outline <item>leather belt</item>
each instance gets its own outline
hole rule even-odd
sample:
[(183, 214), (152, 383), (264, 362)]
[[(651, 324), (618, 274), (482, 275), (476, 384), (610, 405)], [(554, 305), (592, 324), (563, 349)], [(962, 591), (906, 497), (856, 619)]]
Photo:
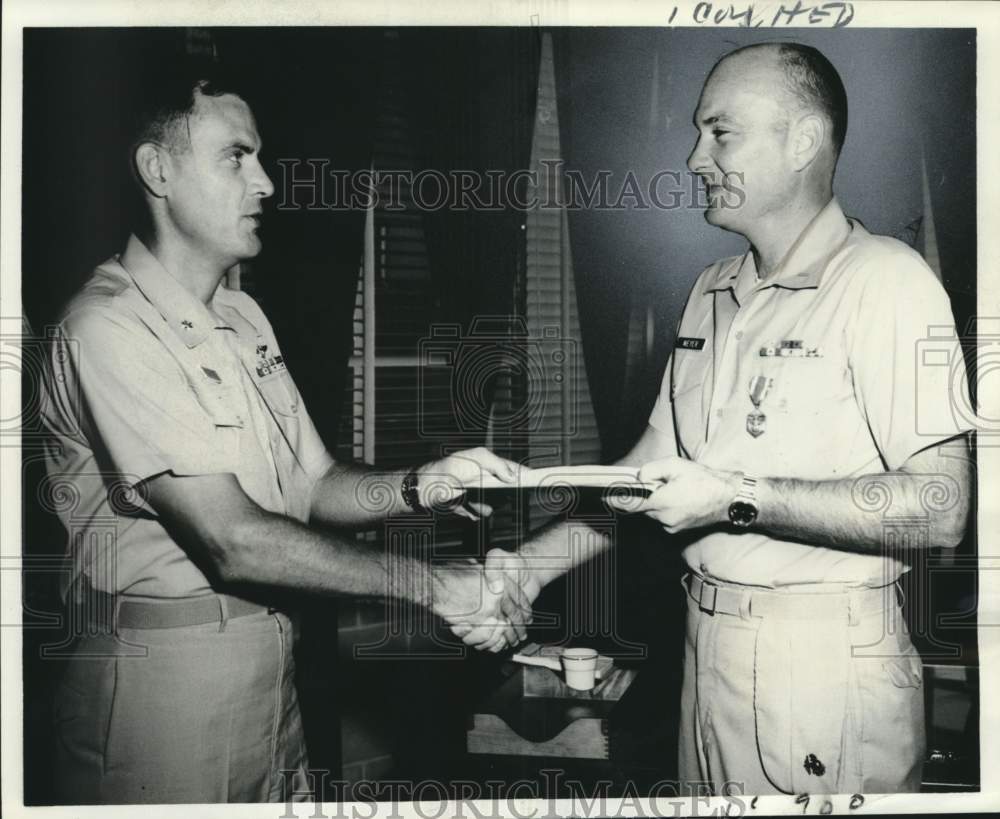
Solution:
[(156, 600), (130, 599), (126, 596), (117, 597), (91, 589), (84, 597), (85, 602), (77, 604), (77, 611), (80, 621), (98, 629), (112, 631), (117, 628), (138, 629), (162, 629), (218, 623), (223, 626), (226, 621), (253, 614), (264, 613), (274, 613), (276, 609), (226, 594), (213, 594), (194, 597)]
[(815, 620), (844, 618), (853, 621), (859, 616), (884, 610), (896, 604), (895, 584), (874, 588), (857, 588), (840, 592), (790, 593), (758, 589), (710, 581), (690, 572), (681, 580), (688, 594), (702, 612), (711, 615), (718, 613), (736, 616), (771, 617), (782, 619), (800, 619)]

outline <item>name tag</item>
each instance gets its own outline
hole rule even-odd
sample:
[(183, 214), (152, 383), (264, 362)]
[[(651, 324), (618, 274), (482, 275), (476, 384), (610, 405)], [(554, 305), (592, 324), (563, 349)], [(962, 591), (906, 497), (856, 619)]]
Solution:
[(700, 350), (704, 349), (705, 342), (705, 338), (683, 337), (677, 337), (675, 347), (679, 349)]

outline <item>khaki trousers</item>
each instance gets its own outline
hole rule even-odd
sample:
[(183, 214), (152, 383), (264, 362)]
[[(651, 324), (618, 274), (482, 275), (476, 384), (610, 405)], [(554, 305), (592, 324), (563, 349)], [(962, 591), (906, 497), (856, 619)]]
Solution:
[[(754, 616), (749, 602), (739, 614), (707, 613), (689, 595), (679, 749), (680, 781), (713, 794), (895, 793), (919, 791), (925, 743), (921, 661), (905, 631), (896, 597), (887, 595), (887, 608), (857, 616), (845, 609), (843, 616), (810, 619), (807, 608), (801, 616)], [(750, 597), (753, 592), (746, 587), (717, 584)]]
[(57, 742), (56, 771), (60, 803), (197, 803), (285, 801), (286, 791), (298, 790), (297, 799), (305, 798), (307, 759), (294, 680), (292, 623), (285, 614), (259, 612), (219, 623), (162, 629), (119, 629), (118, 633), (84, 637), (77, 641), (65, 675), (57, 687), (54, 712)]

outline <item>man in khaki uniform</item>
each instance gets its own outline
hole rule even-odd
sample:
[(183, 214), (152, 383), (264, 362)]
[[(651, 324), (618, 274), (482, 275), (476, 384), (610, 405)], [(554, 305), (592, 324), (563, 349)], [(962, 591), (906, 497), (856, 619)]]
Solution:
[[(921, 663), (902, 625), (894, 581), (908, 568), (906, 548), (954, 547), (963, 537), (971, 493), (967, 427), (955, 419), (951, 393), (965, 376), (960, 354), (952, 347), (952, 367), (923, 366), (918, 347), (933, 328), (955, 331), (947, 294), (921, 258), (901, 242), (873, 235), (843, 214), (831, 190), (834, 171), (847, 128), (847, 98), (837, 72), (821, 53), (806, 46), (769, 44), (741, 49), (720, 60), (706, 81), (694, 119), (699, 137), (687, 164), (707, 184), (709, 223), (745, 236), (751, 245), (744, 255), (714, 263), (699, 276), (688, 299), (660, 395), (643, 436), (621, 463), (641, 467), (639, 478), (656, 488), (643, 502), (613, 501), (621, 510), (646, 512), (672, 533), (692, 530), (685, 550), (688, 615), (680, 742), (680, 779), (719, 792), (767, 793), (916, 791), (919, 787), (924, 745)], [(523, 546), (517, 559), (487, 561), (487, 569), (506, 570), (508, 587), (534, 597), (545, 583), (589, 555), (583, 549), (567, 556), (564, 532), (556, 527)], [(927, 538), (898, 547), (890, 515), (921, 521)]]
[(353, 540), (309, 525), (366, 526), (393, 515), (462, 500), (465, 485), (487, 472), (512, 481), (514, 465), (485, 450), (472, 450), (399, 474), (377, 474), (367, 467), (336, 464), (325, 449), (288, 371), (269, 322), (250, 296), (221, 286), (225, 271), (260, 252), (258, 232), (263, 205), (274, 189), (259, 160), (261, 142), (251, 110), (236, 92), (203, 76), (178, 74), (150, 92), (131, 158), (149, 210), (144, 224), (121, 254), (102, 264), (64, 312), (46, 378), (43, 417), (52, 437), (48, 451), (49, 497), (75, 500), (56, 505), (71, 536), (68, 552), (73, 566), (62, 589), (79, 637), (56, 695), (57, 757), (55, 768), (61, 801), (72, 803), (274, 801), (307, 796), (306, 757), (294, 683), (292, 622), (275, 600), (274, 591), (394, 596), (425, 606), (448, 619), (467, 643), (497, 649), (516, 635), (499, 624), (497, 595), (485, 593), (481, 568), (462, 564), (433, 566), (389, 556)]

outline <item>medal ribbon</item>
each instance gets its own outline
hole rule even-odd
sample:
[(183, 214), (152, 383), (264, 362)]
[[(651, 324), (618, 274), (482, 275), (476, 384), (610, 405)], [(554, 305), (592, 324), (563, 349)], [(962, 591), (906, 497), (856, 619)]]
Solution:
[(772, 384), (773, 379), (763, 376), (757, 375), (750, 380), (749, 387), (750, 398), (755, 408), (759, 408), (766, 396)]

